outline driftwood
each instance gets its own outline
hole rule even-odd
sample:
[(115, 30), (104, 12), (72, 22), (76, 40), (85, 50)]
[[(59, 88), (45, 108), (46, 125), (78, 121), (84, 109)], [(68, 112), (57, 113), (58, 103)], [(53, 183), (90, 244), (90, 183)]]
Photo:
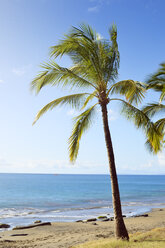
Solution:
[(17, 226), (14, 228), (12, 229), (15, 230), (27, 229), (36, 227), (41, 226), (51, 225), (51, 222), (44, 222), (42, 223), (34, 224), (26, 226)]
[(9, 235), (12, 236), (27, 236), (29, 234), (11, 234), (13, 235)]

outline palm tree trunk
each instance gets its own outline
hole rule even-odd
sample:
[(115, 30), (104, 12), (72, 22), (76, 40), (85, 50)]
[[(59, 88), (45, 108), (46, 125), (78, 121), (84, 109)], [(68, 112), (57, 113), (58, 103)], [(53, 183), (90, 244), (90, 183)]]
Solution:
[(115, 221), (115, 234), (117, 238), (129, 240), (129, 238), (128, 233), (123, 220), (122, 213), (120, 197), (118, 182), (116, 171), (114, 155), (113, 149), (110, 132), (108, 122), (107, 108), (106, 104), (101, 104), (101, 106), (103, 122), (104, 129), (105, 139), (107, 149), (109, 164), (110, 173), (111, 181), (112, 197), (114, 213)]

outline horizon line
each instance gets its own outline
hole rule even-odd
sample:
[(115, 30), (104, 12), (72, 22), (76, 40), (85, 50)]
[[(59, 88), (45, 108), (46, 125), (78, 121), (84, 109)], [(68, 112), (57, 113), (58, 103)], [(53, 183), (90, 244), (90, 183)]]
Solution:
[[(79, 173), (81, 174), (75, 173), (41, 173), (25, 172), (0, 172), (0, 174), (20, 174), (35, 175), (53, 175), (57, 176), (60, 175), (105, 175), (110, 176), (109, 172), (108, 174), (106, 173)], [(165, 176), (165, 174), (122, 174), (124, 173), (120, 174), (120, 173), (116, 175), (121, 176)]]

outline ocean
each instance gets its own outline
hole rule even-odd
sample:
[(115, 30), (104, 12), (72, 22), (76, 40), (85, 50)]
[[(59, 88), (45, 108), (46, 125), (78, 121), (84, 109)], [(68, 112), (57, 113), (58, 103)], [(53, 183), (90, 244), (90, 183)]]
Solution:
[[(0, 174), (0, 222), (9, 224), (13, 227), (19, 225), (31, 224), (36, 220), (58, 222), (62, 222), (75, 221), (79, 219), (86, 219), (106, 214), (113, 216), (110, 177), (109, 175), (77, 175), (29, 174)], [(165, 175), (120, 175), (118, 176), (123, 213), (127, 217), (146, 212), (156, 207), (161, 208), (165, 207)]]

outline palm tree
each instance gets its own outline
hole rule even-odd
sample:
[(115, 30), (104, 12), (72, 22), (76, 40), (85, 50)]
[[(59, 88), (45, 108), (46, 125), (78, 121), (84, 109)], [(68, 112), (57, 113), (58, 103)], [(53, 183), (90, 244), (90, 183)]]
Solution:
[[(147, 84), (147, 89), (152, 89), (155, 91), (160, 93), (159, 101), (157, 102), (150, 103), (143, 108), (143, 112), (150, 118), (160, 114), (165, 113), (165, 104), (163, 104), (163, 103), (165, 99), (165, 63), (161, 63), (163, 64), (160, 64), (160, 68), (153, 74), (151, 74), (146, 82)], [(165, 118), (161, 118), (155, 122), (155, 127), (157, 128), (158, 132), (162, 134), (162, 140), (163, 142), (163, 137), (165, 133)], [(162, 145), (158, 151), (154, 151), (156, 153), (161, 150), (163, 146)], [(150, 146), (150, 150), (153, 151), (152, 146), (151, 148)]]
[[(101, 108), (105, 139), (108, 157), (111, 181), (112, 197), (115, 220), (115, 233), (117, 238), (129, 240), (129, 237), (123, 220), (118, 182), (116, 171), (114, 154), (108, 120), (107, 105), (114, 101), (120, 102), (123, 106), (122, 110), (129, 119), (133, 119), (137, 127), (142, 127), (145, 131), (148, 137), (150, 136), (150, 142), (154, 145), (159, 143), (158, 138), (155, 142), (155, 132), (151, 132), (154, 128), (148, 117), (141, 111), (133, 105), (138, 103), (143, 99), (145, 90), (142, 83), (131, 80), (126, 80), (115, 83), (115, 79), (118, 77), (119, 59), (120, 59), (119, 54), (117, 40), (117, 30), (114, 24), (109, 31), (110, 37), (110, 41), (102, 38), (88, 25), (82, 24), (79, 28), (73, 27), (68, 34), (64, 36), (64, 39), (59, 41), (59, 43), (51, 48), (51, 56), (55, 58), (65, 55), (69, 56), (73, 64), (70, 68), (66, 68), (62, 67), (53, 61), (51, 61), (42, 65), (43, 70), (32, 82), (31, 87), (37, 94), (45, 85), (62, 86), (69, 88), (71, 90), (77, 89), (81, 92), (59, 98), (52, 101), (42, 108), (37, 114), (34, 123), (47, 111), (50, 110), (59, 105), (69, 104), (72, 107), (77, 108), (82, 111), (75, 119), (75, 121), (72, 133), (69, 139), (69, 153), (70, 161), (74, 162), (77, 158), (79, 147), (79, 143), (82, 135), (90, 126), (94, 115), (96, 111), (97, 105)], [(112, 97), (113, 94), (118, 94), (123, 95), (122, 98)], [(87, 108), (87, 104), (92, 100), (93, 105)], [(126, 100), (122, 99), (126, 96)]]

